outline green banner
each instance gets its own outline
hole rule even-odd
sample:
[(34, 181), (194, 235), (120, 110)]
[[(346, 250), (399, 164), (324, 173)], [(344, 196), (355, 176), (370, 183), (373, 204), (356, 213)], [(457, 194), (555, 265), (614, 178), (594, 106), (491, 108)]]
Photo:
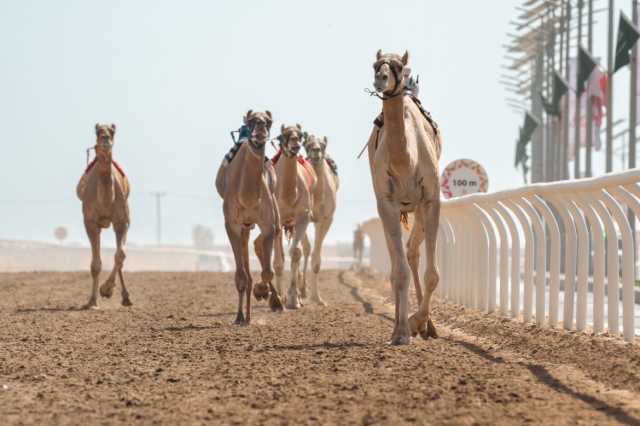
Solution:
[(614, 73), (630, 63), (630, 52), (640, 36), (640, 33), (633, 23), (629, 20), (625, 14), (621, 12), (620, 16), (615, 55), (615, 62)]

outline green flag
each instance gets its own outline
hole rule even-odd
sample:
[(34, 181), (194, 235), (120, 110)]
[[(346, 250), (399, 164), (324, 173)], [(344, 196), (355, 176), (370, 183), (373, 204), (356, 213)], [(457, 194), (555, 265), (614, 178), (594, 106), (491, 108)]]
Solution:
[(566, 94), (568, 90), (568, 86), (564, 79), (559, 75), (557, 71), (553, 71), (552, 101), (550, 102), (540, 93), (544, 109), (547, 114), (554, 116), (560, 116), (560, 103), (562, 96)]
[(538, 120), (528, 111), (525, 114), (525, 118), (523, 126), (519, 129), (519, 137), (516, 146), (516, 153), (515, 164), (516, 168), (519, 164), (522, 164), (523, 168), (526, 168), (526, 161), (528, 157), (526, 153), (526, 147), (539, 124)]
[(633, 23), (621, 12), (620, 16), (618, 32), (615, 55), (615, 60), (614, 73), (630, 63), (630, 51), (640, 37), (640, 33)]
[(578, 73), (577, 90), (577, 94), (580, 95), (583, 93), (586, 87), (585, 85), (586, 81), (590, 78), (591, 74), (597, 65), (596, 61), (592, 57), (581, 45), (579, 48)]

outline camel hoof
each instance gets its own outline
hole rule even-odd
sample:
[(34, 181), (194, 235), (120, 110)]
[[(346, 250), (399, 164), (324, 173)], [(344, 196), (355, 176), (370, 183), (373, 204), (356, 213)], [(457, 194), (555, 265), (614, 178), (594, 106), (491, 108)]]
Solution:
[(241, 311), (237, 313), (237, 316), (234, 322), (234, 325), (245, 325), (245, 319), (243, 314)]
[(100, 295), (104, 298), (111, 298), (113, 294), (113, 289), (115, 284), (115, 280), (107, 280), (100, 288)]
[(276, 292), (271, 292), (271, 294), (269, 298), (269, 306), (272, 312), (280, 312), (284, 310), (283, 304), (280, 298)]
[(253, 289), (253, 293), (256, 300), (259, 301), (264, 299), (265, 301), (269, 296), (269, 288), (267, 284), (263, 283), (256, 283)]
[(123, 306), (128, 307), (133, 306), (133, 305), (128, 296), (127, 297), (123, 297), (121, 304)]
[(431, 319), (429, 319), (427, 323), (427, 325), (426, 329), (421, 331), (420, 335), (424, 340), (428, 340), (428, 338), (432, 338), (434, 339), (438, 338), (438, 335), (435, 327)]
[(286, 302), (286, 308), (289, 309), (299, 309), (301, 306), (299, 299), (298, 293), (296, 289), (290, 289), (289, 292)]
[(417, 313), (410, 316), (409, 321), (411, 336), (414, 337), (420, 334), (424, 331), (425, 331), (425, 326), (424, 322), (420, 321), (417, 316)]
[(307, 295), (306, 286), (303, 286), (300, 291), (300, 296), (302, 299), (306, 299), (307, 297)]
[(327, 304), (323, 299), (318, 296), (312, 296), (310, 300), (314, 303), (320, 306), (326, 307), (327, 305)]
[(90, 301), (84, 305), (79, 309), (83, 310), (98, 310), (98, 306), (96, 301)]
[(407, 335), (393, 335), (391, 339), (390, 344), (394, 346), (406, 345), (410, 344), (411, 340), (411, 338)]

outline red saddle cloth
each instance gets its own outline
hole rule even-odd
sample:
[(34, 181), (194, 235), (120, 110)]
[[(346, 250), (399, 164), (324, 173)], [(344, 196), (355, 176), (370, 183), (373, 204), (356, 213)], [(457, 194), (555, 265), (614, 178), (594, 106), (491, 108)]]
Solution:
[[(126, 177), (126, 175), (123, 169), (122, 168), (116, 161), (112, 160), (112, 163), (121, 175), (121, 176)], [(84, 173), (88, 173), (93, 167), (96, 163), (98, 158), (94, 158), (87, 166)]]
[[(305, 175), (307, 187), (310, 190), (315, 182), (316, 178), (315, 169), (314, 171), (313, 167), (310, 162), (307, 161), (302, 155), (298, 155), (297, 159), (298, 163), (302, 165), (305, 171)], [(271, 160), (274, 165), (278, 162), (283, 153), (281, 148), (277, 153)]]

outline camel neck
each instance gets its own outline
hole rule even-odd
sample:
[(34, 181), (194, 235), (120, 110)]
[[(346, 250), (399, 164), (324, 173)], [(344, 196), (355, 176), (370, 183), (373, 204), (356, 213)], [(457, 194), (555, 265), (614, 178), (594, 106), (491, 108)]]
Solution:
[(289, 157), (283, 154), (281, 160), (283, 169), (282, 176), (281, 197), (287, 205), (293, 205), (297, 197), (297, 175), (298, 161), (297, 156)]
[(315, 189), (316, 193), (320, 194), (324, 191), (324, 187), (326, 183), (328, 173), (329, 173), (325, 158), (323, 158), (316, 164), (312, 164), (317, 177)]
[(385, 141), (389, 154), (391, 164), (394, 169), (402, 169), (409, 165), (409, 155), (407, 149), (407, 145), (406, 132), (404, 118), (404, 96), (397, 96), (383, 101), (383, 111), (385, 131)]
[(240, 203), (247, 208), (255, 206), (259, 202), (261, 193), (261, 183), (264, 165), (264, 149), (255, 151), (246, 143), (244, 147), (245, 150), (243, 170), (240, 174), (240, 180), (239, 191)]
[(112, 170), (112, 159), (110, 155), (103, 156), (99, 156), (97, 162), (99, 163), (95, 166), (98, 176), (98, 188), (97, 195), (100, 203), (105, 206), (111, 205), (115, 199), (114, 184)]

